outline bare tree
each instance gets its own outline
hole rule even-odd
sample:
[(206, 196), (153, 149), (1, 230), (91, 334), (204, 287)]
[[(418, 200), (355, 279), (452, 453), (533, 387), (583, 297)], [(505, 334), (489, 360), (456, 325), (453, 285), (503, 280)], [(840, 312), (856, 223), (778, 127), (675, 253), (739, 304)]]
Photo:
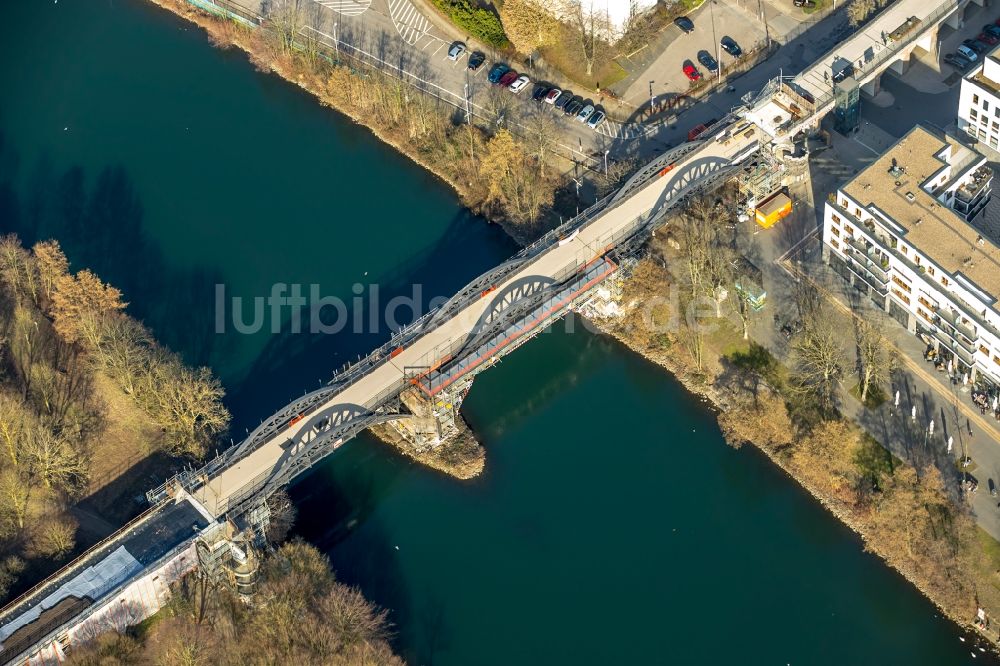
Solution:
[(118, 384), (126, 394), (135, 395), (145, 383), (148, 377), (154, 370), (160, 358), (155, 349), (155, 343), (150, 333), (141, 323), (124, 314), (117, 314), (104, 319), (99, 343), (93, 353), (100, 365)]
[(505, 0), (500, 9), (500, 17), (509, 40), (521, 53), (530, 54), (540, 47), (555, 43), (559, 35), (559, 22), (551, 12), (533, 0)]
[(9, 468), (0, 472), (0, 518), (7, 525), (3, 525), (2, 533), (8, 535), (12, 532), (16, 532), (24, 529), (31, 492), (31, 488), (22, 474), (17, 469)]
[(594, 70), (603, 66), (612, 53), (610, 46), (606, 40), (611, 30), (610, 22), (606, 10), (604, 13), (589, 0), (567, 0), (564, 11), (569, 20), (570, 40), (575, 43), (586, 65), (586, 74), (588, 78), (593, 76)]
[(812, 398), (819, 413), (824, 419), (832, 417), (835, 413), (837, 386), (843, 374), (844, 349), (841, 344), (840, 335), (831, 321), (821, 313), (817, 313), (805, 321), (805, 328), (794, 341), (795, 361), (793, 389)]
[(69, 263), (58, 242), (53, 239), (36, 243), (32, 249), (37, 267), (41, 290), (46, 302), (50, 302), (58, 281), (68, 273)]
[(34, 430), (26, 440), (25, 459), (33, 474), (38, 477), (46, 488), (55, 487), (71, 493), (85, 486), (87, 475), (87, 466), (85, 460), (66, 439), (55, 434), (46, 427), (39, 427)]
[(526, 144), (528, 153), (534, 160), (538, 166), (539, 174), (544, 178), (546, 162), (549, 156), (549, 152), (555, 141), (558, 130), (556, 116), (540, 106), (535, 106), (528, 114), (526, 118)]
[(310, 0), (267, 0), (265, 14), (271, 25), (273, 31), (283, 52), (287, 54), (291, 52), (295, 41), (305, 21), (305, 9), (308, 5), (315, 4)]
[(201, 457), (214, 438), (228, 427), (230, 415), (222, 403), (224, 391), (218, 379), (214, 377), (208, 368), (190, 369), (174, 357), (170, 362), (159, 367), (151, 377), (153, 381), (144, 400), (150, 407), (151, 412), (165, 434), (165, 446), (171, 454)]
[(889, 344), (878, 325), (864, 318), (856, 318), (856, 338), (858, 357), (858, 364), (857, 369), (860, 380), (860, 398), (862, 403), (866, 402), (870, 389), (878, 386), (885, 382), (891, 369), (891, 357), (889, 353)]
[(32, 416), (22, 398), (10, 392), (0, 390), (0, 441), (3, 445), (8, 458), (13, 466), (19, 466), (21, 459), (21, 454), (24, 440), (34, 427)]

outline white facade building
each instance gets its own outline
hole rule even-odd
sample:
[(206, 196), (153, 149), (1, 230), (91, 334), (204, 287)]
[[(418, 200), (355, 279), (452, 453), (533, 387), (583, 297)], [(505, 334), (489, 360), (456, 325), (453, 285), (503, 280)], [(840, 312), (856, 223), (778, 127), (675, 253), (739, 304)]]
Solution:
[(1000, 248), (968, 223), (989, 201), (992, 173), (982, 155), (948, 136), (917, 126), (830, 198), (825, 207), (823, 230), (824, 254), (832, 267), (906, 328), (936, 348), (943, 362), (952, 361), (956, 377), (1000, 385), (1000, 317), (996, 295), (1000, 293)]
[(980, 147), (994, 160), (1000, 159), (1000, 101), (1000, 59), (998, 59), (998, 48), (984, 56), (981, 63), (964, 76), (961, 86), (957, 123), (959, 130), (978, 142)]
[(652, 8), (656, 5), (656, 0), (540, 0), (540, 4), (558, 18), (564, 19), (575, 14), (575, 5), (582, 6), (584, 16), (596, 15), (599, 19), (606, 20), (609, 27), (609, 34), (605, 36), (613, 40), (619, 38), (623, 35), (628, 24), (633, 18)]

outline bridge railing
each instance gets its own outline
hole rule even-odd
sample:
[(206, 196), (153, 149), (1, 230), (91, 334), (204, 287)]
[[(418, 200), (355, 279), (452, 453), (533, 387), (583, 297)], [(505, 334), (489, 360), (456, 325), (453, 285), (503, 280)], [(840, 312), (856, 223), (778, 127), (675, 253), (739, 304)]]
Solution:
[[(861, 76), (856, 77), (859, 81), (877, 69), (891, 59), (896, 57), (901, 50), (920, 37), (943, 17), (956, 10), (958, 5), (957, 0), (946, 0), (924, 18), (916, 29), (907, 34), (903, 39), (890, 41), (875, 53), (874, 57), (859, 66), (857, 62), (852, 63), (856, 70)], [(815, 98), (815, 114), (821, 113), (825, 106), (833, 103), (834, 97), (832, 79), (829, 83), (830, 90)], [(842, 52), (842, 46), (838, 45), (828, 51), (820, 58), (814, 61), (818, 64), (828, 63)], [(793, 129), (802, 123), (793, 124)], [(795, 132), (789, 131), (790, 136)]]

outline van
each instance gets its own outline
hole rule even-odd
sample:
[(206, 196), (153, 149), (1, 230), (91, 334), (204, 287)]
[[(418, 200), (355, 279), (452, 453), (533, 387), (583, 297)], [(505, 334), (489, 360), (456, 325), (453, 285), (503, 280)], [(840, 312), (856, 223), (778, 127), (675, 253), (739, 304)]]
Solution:
[(977, 53), (964, 44), (961, 44), (956, 47), (956, 51), (960, 54), (965, 57), (972, 62), (976, 62), (978, 58)]

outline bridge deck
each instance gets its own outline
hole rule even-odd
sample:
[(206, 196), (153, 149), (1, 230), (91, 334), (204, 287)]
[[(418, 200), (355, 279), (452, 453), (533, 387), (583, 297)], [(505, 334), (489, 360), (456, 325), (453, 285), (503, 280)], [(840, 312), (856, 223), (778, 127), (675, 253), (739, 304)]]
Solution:
[[(696, 151), (684, 157), (669, 171), (654, 178), (631, 196), (606, 210), (567, 241), (555, 245), (508, 277), (487, 296), (475, 301), (343, 390), (332, 396), (320, 409), (372, 407), (386, 395), (401, 388), (420, 370), (431, 368), (463, 346), (487, 315), (494, 300), (493, 295), (516, 289), (517, 285), (539, 281), (560, 282), (614, 247), (615, 243), (625, 237), (643, 220), (666, 203), (666, 194), (684, 181), (693, 181), (706, 171), (729, 163), (757, 144), (759, 134), (745, 132), (735, 137), (708, 141)], [(213, 515), (220, 515), (229, 508), (230, 500), (249, 486), (277, 471), (286, 460), (297, 452), (291, 442), (307, 438), (310, 421), (306, 419), (285, 429), (243, 459), (218, 473), (192, 495)]]

